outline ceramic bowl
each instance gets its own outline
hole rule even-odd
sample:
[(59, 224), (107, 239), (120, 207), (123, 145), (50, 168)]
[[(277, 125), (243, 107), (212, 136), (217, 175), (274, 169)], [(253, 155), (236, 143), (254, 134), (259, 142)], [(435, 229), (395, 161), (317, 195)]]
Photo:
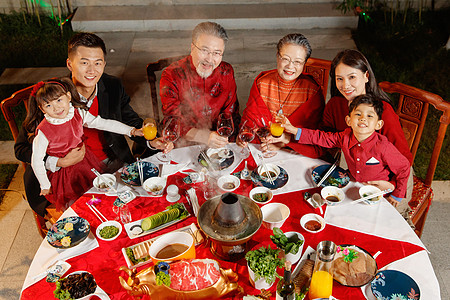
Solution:
[(268, 229), (271, 230), (276, 227), (281, 228), (284, 223), (289, 216), (290, 215), (290, 211), (289, 207), (284, 204), (280, 203), (270, 203), (261, 207), (263, 221), (263, 226)]
[[(96, 235), (99, 239), (107, 241), (111, 241), (114, 240), (121, 234), (122, 230), (122, 226), (119, 222), (115, 221), (107, 221), (102, 223), (97, 227), (96, 231)], [(113, 237), (108, 239), (107, 238), (103, 238), (100, 234), (100, 231), (107, 226), (113, 226), (119, 229), (118, 233)]]
[(233, 175), (225, 175), (220, 177), (219, 177), (217, 181), (217, 184), (220, 189), (225, 192), (231, 192), (238, 188), (240, 185), (240, 179)]
[(266, 169), (271, 173), (273, 181), (275, 181), (278, 177), (279, 176), (281, 171), (279, 167), (277, 165), (269, 163), (267, 163), (265, 164), (266, 168), (265, 169), (263, 165), (258, 166), (257, 171), (262, 180), (269, 182), (269, 178), (266, 175)]
[(143, 187), (146, 192), (151, 196), (157, 197), (162, 195), (164, 191), (166, 184), (166, 179), (159, 177), (152, 177), (145, 180), (144, 183)]
[[(100, 192), (104, 193), (109, 192), (110, 188), (106, 186), (106, 184), (98, 177), (96, 177), (93, 181), (93, 186)], [(111, 174), (106, 173), (101, 175), (103, 179), (107, 181), (111, 186), (115, 187), (116, 183), (116, 177), (112, 174)]]
[[(266, 204), (270, 202), (273, 198), (273, 194), (271, 190), (265, 187), (255, 187), (250, 191), (249, 196), (250, 199), (259, 204)], [(254, 198), (254, 196), (257, 194), (266, 194), (267, 196), (267, 200), (265, 201), (259, 201)]]
[(324, 187), (321, 191), (321, 195), (327, 204), (328, 205), (332, 206), (340, 203), (345, 199), (345, 195), (343, 191), (340, 188), (332, 186), (326, 186), (328, 187)]
[(266, 282), (265, 278), (260, 278), (257, 280), (255, 280), (255, 274), (251, 268), (247, 264), (249, 276), (250, 283), (257, 289), (259, 290), (266, 289), (266, 290), (270, 288), (273, 284), (273, 283), (270, 284)]
[[(374, 186), (370, 185), (363, 185), (359, 190), (359, 194), (361, 198), (369, 195), (381, 192), (382, 191), (378, 188)], [(363, 201), (366, 203), (372, 205), (379, 203), (379, 200), (381, 200), (383, 196), (377, 196), (379, 197), (371, 198)]]
[[(326, 223), (324, 219), (320, 215), (312, 213), (308, 214), (305, 214), (300, 220), (300, 224), (305, 231), (312, 233), (317, 233), (321, 231), (325, 228)], [(313, 230), (311, 226), (315, 226), (317, 223), (320, 224), (320, 227), (317, 227), (317, 230)], [(313, 222), (316, 224), (311, 224), (311, 222)]]
[(288, 253), (286, 254), (285, 252), (285, 259), (293, 264), (296, 264), (298, 261), (300, 259), (303, 248), (304, 242), (305, 244), (305, 239), (302, 234), (298, 233), (300, 232), (289, 231), (291, 232), (286, 232), (284, 233), (285, 235), (288, 239), (288, 241), (296, 241), (294, 242), (301, 240), (303, 241), (303, 243), (299, 248), (297, 253), (296, 254)]
[[(149, 248), (148, 252), (150, 257), (155, 265), (159, 262), (162, 261), (170, 262), (183, 259), (194, 259), (196, 256), (194, 238), (190, 233), (184, 232), (170, 232), (161, 236), (154, 241)], [(173, 246), (176, 244), (180, 244), (188, 248), (186, 250), (173, 256), (163, 258), (158, 256), (159, 252), (164, 249), (167, 249), (167, 247)]]

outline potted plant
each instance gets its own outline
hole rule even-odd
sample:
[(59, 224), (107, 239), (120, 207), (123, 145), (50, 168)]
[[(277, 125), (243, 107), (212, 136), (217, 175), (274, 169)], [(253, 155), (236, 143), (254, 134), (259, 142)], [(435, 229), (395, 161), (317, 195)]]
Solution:
[(248, 268), (250, 281), (257, 289), (266, 289), (270, 288), (277, 278), (282, 279), (277, 273), (277, 268), (280, 268), (284, 266), (284, 259), (279, 259), (279, 254), (280, 250), (276, 249), (272, 249), (269, 245), (267, 248), (261, 247), (255, 250), (250, 251), (246, 253), (245, 257), (247, 261)]
[(300, 233), (296, 232), (288, 232), (284, 233), (280, 228), (275, 227), (273, 230), (273, 235), (269, 236), (273, 242), (279, 249), (283, 250), (285, 256), (285, 260), (289, 261), (293, 264), (297, 263), (300, 257), (305, 239)]

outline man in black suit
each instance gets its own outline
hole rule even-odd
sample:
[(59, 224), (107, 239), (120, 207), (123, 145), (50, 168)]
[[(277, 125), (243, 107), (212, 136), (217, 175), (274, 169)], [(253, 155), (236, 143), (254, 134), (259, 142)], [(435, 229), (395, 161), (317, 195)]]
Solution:
[[(86, 102), (90, 113), (106, 119), (114, 119), (136, 128), (142, 128), (143, 121), (129, 104), (130, 98), (126, 93), (119, 79), (104, 73), (106, 50), (103, 40), (95, 34), (89, 33), (80, 33), (73, 36), (68, 44), (68, 53), (67, 66), (71, 73), (71, 77), (82, 100)], [(60, 168), (76, 164), (83, 159), (85, 151), (85, 145), (101, 160), (108, 166), (108, 171), (113, 172), (125, 163), (132, 163), (134, 159), (127, 142), (123, 135), (100, 131), (95, 129), (84, 128), (84, 132), (87, 139), (82, 147), (74, 149), (63, 158), (51, 157), (46, 157), (46, 168), (54, 173)], [(24, 175), (25, 190), (30, 207), (39, 215), (45, 216), (45, 209), (50, 204), (43, 196), (39, 196), (40, 192), (39, 184), (31, 168), (27, 166)], [(32, 145), (28, 139), (26, 131), (23, 127), (15, 144), (15, 154), (18, 160), (30, 163), (31, 159)], [(141, 151), (149, 146), (152, 150), (150, 155), (159, 150), (170, 151), (173, 147), (173, 143), (164, 143), (160, 138), (148, 142), (142, 137), (134, 137), (134, 142), (139, 146)]]

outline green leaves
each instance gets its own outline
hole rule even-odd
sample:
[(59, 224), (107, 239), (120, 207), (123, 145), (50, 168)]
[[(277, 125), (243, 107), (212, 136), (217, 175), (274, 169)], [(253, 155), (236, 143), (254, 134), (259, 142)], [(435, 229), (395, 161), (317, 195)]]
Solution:
[(276, 273), (276, 269), (284, 266), (284, 259), (280, 259), (278, 256), (280, 250), (276, 249), (272, 249), (269, 245), (267, 248), (263, 247), (252, 251), (247, 252), (245, 257), (250, 268), (255, 274), (255, 281), (263, 277), (268, 284), (272, 284), (277, 278), (281, 279), (281, 277)]
[(280, 228), (275, 227), (273, 230), (273, 235), (270, 236), (271, 239), (277, 247), (283, 250), (287, 253), (297, 254), (304, 241), (299, 239), (295, 236), (289, 240)]

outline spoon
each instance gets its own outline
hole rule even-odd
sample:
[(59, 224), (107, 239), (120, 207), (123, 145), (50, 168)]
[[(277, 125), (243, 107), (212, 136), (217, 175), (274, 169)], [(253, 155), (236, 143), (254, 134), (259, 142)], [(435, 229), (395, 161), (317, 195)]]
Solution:
[(323, 203), (323, 199), (320, 194), (316, 193), (314, 193), (311, 198), (313, 202), (315, 202), (319, 208), (320, 212), (320, 214), (323, 214), (323, 210), (322, 207)]

